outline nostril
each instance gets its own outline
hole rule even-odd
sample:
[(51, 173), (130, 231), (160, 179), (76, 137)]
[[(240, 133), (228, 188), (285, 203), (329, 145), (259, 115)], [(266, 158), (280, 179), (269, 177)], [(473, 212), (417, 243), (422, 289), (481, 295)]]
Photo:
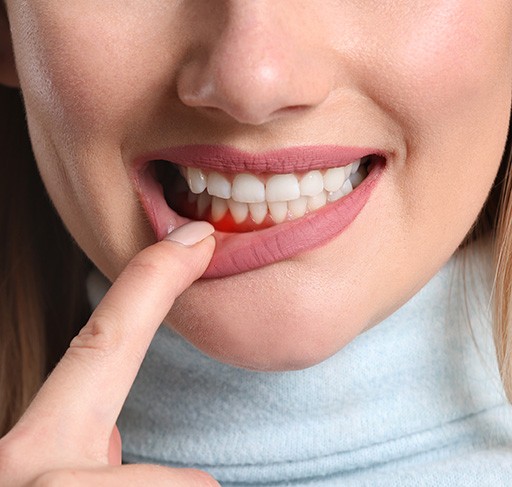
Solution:
[(311, 108), (311, 106), (304, 104), (302, 105), (297, 105), (286, 107), (279, 109), (273, 114), (274, 116), (285, 115), (293, 115), (300, 114), (307, 111), (307, 110)]

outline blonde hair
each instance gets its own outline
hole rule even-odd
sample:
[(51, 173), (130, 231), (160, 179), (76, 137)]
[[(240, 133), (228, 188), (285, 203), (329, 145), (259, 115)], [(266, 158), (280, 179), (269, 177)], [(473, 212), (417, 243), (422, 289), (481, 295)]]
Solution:
[[(86, 299), (85, 278), (91, 265), (64, 228), (47, 196), (31, 152), (21, 100), (18, 91), (0, 87), (0, 103), (3, 115), (0, 119), (0, 154), (4, 155), (3, 176), (0, 180), (0, 225), (5, 235), (0, 241), (0, 433), (0, 437), (11, 428), (28, 405), (47, 375), (55, 365), (82, 324), (86, 322), (90, 310)], [(495, 241), (496, 273), (494, 292), (494, 337), (501, 376), (508, 398), (512, 401), (512, 187), (510, 139), (499, 172), (488, 199), (476, 223), (461, 247), (489, 232)]]
[(0, 105), (2, 112), (0, 119), (0, 153), (3, 157), (0, 184), (0, 227), (4, 235), (0, 240), (0, 436), (6, 433), (19, 418), (41, 385), (49, 371), (54, 367), (80, 326), (86, 322), (89, 312), (85, 289), (85, 277), (89, 267), (87, 260), (67, 233), (48, 198), (32, 155), (19, 91), (0, 87)]
[(511, 130), (509, 130), (509, 137), (507, 143), (507, 148), (497, 180), (502, 186), (500, 193), (498, 207), (495, 215), (494, 252), (495, 276), (493, 290), (493, 332), (498, 363), (500, 373), (508, 400), (512, 403), (512, 171)]

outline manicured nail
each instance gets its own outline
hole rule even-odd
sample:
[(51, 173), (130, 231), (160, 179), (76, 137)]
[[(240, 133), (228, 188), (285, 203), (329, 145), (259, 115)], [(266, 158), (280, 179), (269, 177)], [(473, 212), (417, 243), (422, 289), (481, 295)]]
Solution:
[(210, 223), (203, 221), (193, 221), (179, 227), (169, 233), (163, 240), (167, 240), (176, 242), (186, 246), (192, 246), (203, 240), (214, 232), (215, 228)]

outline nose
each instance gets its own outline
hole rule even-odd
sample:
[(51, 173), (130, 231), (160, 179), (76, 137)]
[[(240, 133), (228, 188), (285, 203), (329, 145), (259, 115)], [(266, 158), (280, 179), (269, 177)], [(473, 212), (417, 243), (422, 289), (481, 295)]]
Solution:
[(211, 117), (227, 116), (243, 124), (260, 125), (292, 111), (303, 111), (321, 104), (328, 96), (333, 86), (334, 68), (316, 40), (318, 29), (307, 25), (307, 13), (297, 13), (290, 7), (285, 11), (274, 6), (282, 2), (268, 2), (264, 0), (260, 2), (232, 1), (216, 34), (201, 41), (201, 46), (180, 70), (177, 81), (178, 95), (183, 103), (198, 110)]

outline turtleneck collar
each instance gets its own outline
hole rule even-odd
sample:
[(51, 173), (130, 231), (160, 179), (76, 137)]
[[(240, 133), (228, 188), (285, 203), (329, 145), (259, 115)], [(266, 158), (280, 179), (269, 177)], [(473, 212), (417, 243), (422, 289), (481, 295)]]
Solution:
[[(199, 468), (210, 472), (223, 486), (262, 485), (348, 485), (351, 479), (360, 479), (359, 485), (397, 485), (400, 476), (429, 463), (429, 474), (446, 465), (439, 478), (453, 474), (454, 464), (478, 452), (512, 444), (512, 411), (506, 403), (497, 372), (490, 331), (488, 246), (479, 245), (471, 250), (470, 284), (464, 286), (457, 257), (453, 257), (418, 294), (387, 319), (361, 335), (331, 358), (309, 369), (279, 373), (252, 372), (222, 364), (204, 355), (168, 328), (161, 327), (154, 339), (118, 422), (123, 438), (124, 461), (131, 463), (157, 463), (170, 466)], [(472, 470), (470, 465), (460, 467), (460, 480)], [(91, 295), (100, 290), (95, 277), (91, 282)], [(467, 323), (464, 302), (465, 291), (471, 324)], [(376, 474), (382, 483), (370, 483)], [(494, 466), (489, 475), (501, 474)]]

